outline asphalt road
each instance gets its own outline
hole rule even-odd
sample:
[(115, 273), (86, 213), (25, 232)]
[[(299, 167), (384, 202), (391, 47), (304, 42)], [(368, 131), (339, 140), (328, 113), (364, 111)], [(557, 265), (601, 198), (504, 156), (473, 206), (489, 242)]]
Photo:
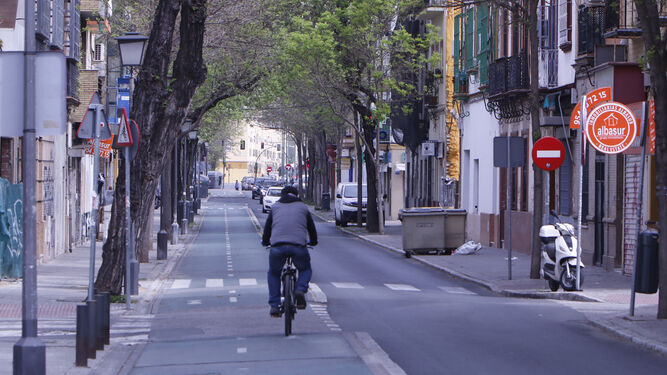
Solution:
[(328, 297), (328, 304), (310, 303), (308, 309), (298, 312), (294, 326), (295, 336), (283, 337), (283, 319), (271, 319), (268, 314), (266, 282), (267, 256), (247, 209), (251, 209), (262, 225), (266, 217), (257, 201), (250, 200), (250, 192), (218, 191), (203, 206), (204, 221), (200, 233), (187, 254), (175, 268), (156, 308), (148, 343), (136, 361), (132, 374), (215, 374), (219, 373), (268, 374), (296, 373), (311, 374), (371, 374), (350, 339), (350, 334), (367, 334), (408, 374), (625, 374), (639, 371), (643, 374), (665, 374), (667, 359), (616, 340), (589, 326), (580, 313), (564, 304), (552, 301), (516, 299), (496, 296), (481, 288), (455, 280), (415, 261), (366, 243), (337, 230), (333, 223), (317, 221), (320, 243), (311, 254), (314, 272), (313, 281)]
[[(313, 279), (328, 296), (328, 310), (332, 320), (344, 331), (367, 331), (389, 356), (409, 374), (535, 374), (626, 374), (639, 371), (643, 374), (667, 374), (667, 359), (615, 339), (590, 326), (582, 314), (562, 302), (511, 298), (493, 295), (480, 287), (452, 279), (440, 272), (415, 261), (359, 240), (336, 229), (334, 224), (320, 221), (317, 225), (321, 243), (312, 254), (314, 274)], [(265, 216), (256, 203), (249, 205), (263, 224)]]

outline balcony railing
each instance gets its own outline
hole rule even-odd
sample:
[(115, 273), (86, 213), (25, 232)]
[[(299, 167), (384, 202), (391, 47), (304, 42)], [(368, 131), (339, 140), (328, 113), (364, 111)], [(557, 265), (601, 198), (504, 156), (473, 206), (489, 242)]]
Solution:
[(448, 1), (452, 1), (450, 0), (424, 0), (424, 2), (427, 7), (430, 6), (443, 6), (447, 5)]
[(492, 96), (515, 90), (529, 89), (529, 82), (527, 58), (526, 52), (522, 52), (514, 56), (497, 59), (496, 62), (489, 65), (489, 95)]
[(578, 25), (579, 30), (578, 35), (578, 54), (581, 55), (594, 53), (595, 44), (604, 44), (604, 39), (603, 34), (605, 27), (605, 11), (606, 7), (587, 7), (579, 10)]
[(558, 49), (540, 49), (539, 72), (539, 87), (546, 87), (550, 88), (558, 86)]
[(634, 4), (634, 2), (630, 0), (606, 0), (605, 4), (604, 37), (608, 38), (623, 37), (627, 38), (640, 37), (642, 33)]

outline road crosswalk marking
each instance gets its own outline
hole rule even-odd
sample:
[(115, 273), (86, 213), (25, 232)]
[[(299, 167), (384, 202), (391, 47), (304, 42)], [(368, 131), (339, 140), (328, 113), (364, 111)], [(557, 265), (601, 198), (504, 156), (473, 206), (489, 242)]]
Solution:
[(243, 278), (239, 279), (239, 285), (242, 286), (252, 286), (257, 285), (257, 280), (254, 278)]
[(331, 284), (337, 288), (346, 289), (360, 289), (364, 288), (359, 284), (354, 282), (332, 282)]
[(438, 288), (448, 293), (454, 294), (471, 295), (477, 295), (477, 293), (473, 292), (462, 287), (444, 287), (442, 286)]
[(171, 287), (171, 289), (182, 289), (189, 288), (191, 283), (191, 280), (189, 279), (175, 279)]
[[(223, 288), (226, 286), (224, 285), (246, 287), (255, 286), (260, 285), (256, 278), (240, 278), (237, 283), (236, 280), (225, 279), (211, 278), (209, 279), (205, 279), (205, 288)], [(197, 288), (201, 288), (199, 281), (194, 283), (192, 279), (174, 279), (170, 289), (180, 289)]]
[(421, 290), (413, 286), (405, 284), (384, 284), (386, 287), (392, 290), (401, 291), (419, 291)]
[(224, 287), (224, 280), (222, 279), (206, 279), (206, 287), (208, 288), (217, 287), (221, 288)]

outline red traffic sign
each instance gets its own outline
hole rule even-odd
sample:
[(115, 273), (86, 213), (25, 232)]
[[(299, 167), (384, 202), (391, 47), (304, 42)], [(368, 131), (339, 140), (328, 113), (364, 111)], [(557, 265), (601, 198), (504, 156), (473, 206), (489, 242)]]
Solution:
[(272, 167), (271, 166), (267, 166), (267, 172), (271, 172), (272, 171)]
[(562, 164), (565, 158), (565, 149), (562, 143), (559, 139), (552, 137), (542, 137), (533, 145), (532, 156), (533, 160), (537, 167), (543, 170), (550, 171), (559, 168)]
[(114, 147), (130, 147), (133, 143), (132, 133), (130, 129), (130, 124), (127, 117), (127, 113), (125, 108), (121, 108), (121, 113), (119, 119), (119, 129), (117, 137), (115, 138)]

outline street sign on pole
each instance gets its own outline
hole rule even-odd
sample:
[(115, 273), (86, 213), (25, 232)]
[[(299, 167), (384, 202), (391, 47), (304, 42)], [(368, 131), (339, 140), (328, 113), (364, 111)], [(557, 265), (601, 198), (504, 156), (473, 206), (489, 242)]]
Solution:
[(507, 167), (508, 161), (511, 167), (523, 167), (525, 164), (525, 149), (526, 145), (525, 138), (516, 136), (507, 137), (503, 136), (501, 137), (495, 137), (493, 141), (493, 152), (494, 160), (493, 158), (494, 167), (499, 167), (503, 168)]
[(542, 137), (533, 145), (532, 156), (533, 160), (536, 166), (541, 169), (547, 171), (551, 171), (560, 167), (565, 159), (565, 149), (562, 143), (559, 139), (552, 137)]
[(617, 154), (623, 152), (631, 146), (638, 134), (637, 123), (631, 110), (626, 106), (617, 102), (609, 102), (598, 106), (593, 110), (587, 118), (585, 132), (589, 142), (596, 150), (606, 154)]
[(133, 160), (136, 156), (139, 146), (140, 148), (141, 138), (140, 133), (138, 125), (135, 120), (130, 120), (130, 135), (133, 141), (129, 147), (129, 154), (130, 160)]
[(99, 126), (99, 139), (109, 139), (112, 135), (109, 129), (104, 111), (102, 110), (99, 124), (95, 124), (96, 119), (95, 106), (97, 105), (101, 105), (100, 95), (96, 91), (92, 96), (86, 113), (77, 131), (77, 137), (86, 139), (95, 138), (95, 127)]
[[(612, 97), (611, 92), (611, 87), (601, 87), (586, 94), (586, 107), (588, 114), (595, 107), (599, 104), (606, 102), (611, 101)], [(582, 106), (581, 101), (578, 101), (575, 107), (572, 112), (570, 122), (570, 129), (579, 129), (581, 124), (581, 110)]]
[(127, 111), (123, 107), (120, 112), (119, 120), (119, 129), (118, 136), (114, 140), (114, 148), (127, 147), (133, 145), (133, 140), (130, 128), (130, 124), (127, 117)]

